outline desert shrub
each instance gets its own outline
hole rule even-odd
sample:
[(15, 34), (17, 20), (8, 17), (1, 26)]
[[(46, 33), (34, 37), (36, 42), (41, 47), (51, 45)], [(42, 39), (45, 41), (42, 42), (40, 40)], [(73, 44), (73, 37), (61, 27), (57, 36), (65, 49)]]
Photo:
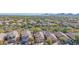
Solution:
[(62, 35), (60, 38), (59, 36), (59, 39), (61, 43), (62, 44), (66, 44), (65, 39)]
[(30, 38), (29, 39), (29, 44), (31, 45), (35, 43), (35, 39), (32, 37)]
[(41, 31), (41, 28), (39, 27), (32, 27), (32, 31), (35, 32)]
[(51, 38), (47, 38), (45, 41), (46, 44), (50, 45), (54, 43), (54, 42)]
[(2, 29), (0, 29), (0, 33), (3, 33), (5, 31)]
[(0, 40), (0, 45), (4, 45), (4, 41), (2, 40)]
[(79, 36), (77, 35), (75, 35), (75, 39), (73, 39), (74, 43), (73, 41), (74, 44), (79, 44)]

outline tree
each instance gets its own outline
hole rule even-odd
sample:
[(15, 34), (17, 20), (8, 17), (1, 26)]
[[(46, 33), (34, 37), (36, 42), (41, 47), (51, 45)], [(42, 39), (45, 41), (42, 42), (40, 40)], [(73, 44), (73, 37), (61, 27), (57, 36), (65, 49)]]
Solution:
[(68, 30), (67, 28), (61, 28), (60, 31), (65, 33), (69, 31)]
[(79, 44), (79, 35), (75, 35), (74, 44)]
[(25, 22), (29, 22), (29, 17), (28, 16), (24, 16), (24, 20)]
[(32, 27), (32, 31), (34, 32), (38, 32), (42, 30), (41, 29), (40, 27)]
[(45, 37), (44, 45), (45, 44), (46, 44), (50, 45), (54, 43), (54, 42), (51, 38), (47, 37)]
[(66, 44), (64, 36), (60, 36), (62, 37), (59, 37), (59, 39), (61, 43), (62, 44)]

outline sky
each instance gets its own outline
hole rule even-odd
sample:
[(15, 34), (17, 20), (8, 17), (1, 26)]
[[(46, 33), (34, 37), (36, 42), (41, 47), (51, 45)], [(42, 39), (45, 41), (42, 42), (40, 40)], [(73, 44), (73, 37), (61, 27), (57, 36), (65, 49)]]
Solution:
[(0, 0), (0, 13), (75, 13), (73, 14), (79, 13), (79, 1), (77, 0)]

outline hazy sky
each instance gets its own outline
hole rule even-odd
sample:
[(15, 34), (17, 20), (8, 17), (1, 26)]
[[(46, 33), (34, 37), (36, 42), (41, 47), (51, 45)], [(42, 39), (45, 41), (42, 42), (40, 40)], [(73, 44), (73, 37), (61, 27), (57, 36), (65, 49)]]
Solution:
[(79, 1), (77, 0), (0, 0), (0, 13), (79, 13)]

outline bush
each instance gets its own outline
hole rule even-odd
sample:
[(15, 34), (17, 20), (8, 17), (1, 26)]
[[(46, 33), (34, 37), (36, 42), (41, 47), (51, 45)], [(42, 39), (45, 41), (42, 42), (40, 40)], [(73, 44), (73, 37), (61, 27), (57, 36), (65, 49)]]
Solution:
[(32, 27), (32, 31), (34, 32), (38, 32), (42, 30), (41, 29), (40, 27)]
[(32, 37), (30, 38), (29, 39), (29, 44), (31, 45), (35, 43), (35, 39)]
[(45, 41), (45, 43), (49, 45), (53, 44), (53, 40), (49, 38), (48, 37)]
[(59, 36), (59, 39), (61, 43), (62, 44), (66, 44), (65, 39), (62, 35), (60, 38)]
[(4, 41), (2, 39), (0, 42), (0, 45), (4, 45)]
[(75, 35), (75, 39), (73, 40), (74, 42), (73, 43), (75, 44), (79, 44), (79, 36), (77, 35)]

